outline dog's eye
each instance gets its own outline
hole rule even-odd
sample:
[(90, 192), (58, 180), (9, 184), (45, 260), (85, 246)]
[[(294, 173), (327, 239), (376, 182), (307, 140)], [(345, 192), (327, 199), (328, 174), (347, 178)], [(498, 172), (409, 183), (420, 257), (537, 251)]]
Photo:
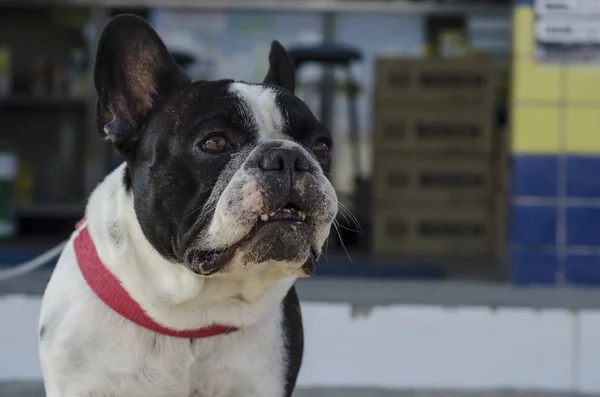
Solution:
[(319, 157), (326, 157), (329, 153), (330, 148), (328, 143), (322, 140), (321, 140), (319, 141), (318, 141), (313, 145), (312, 150), (315, 155)]
[(201, 142), (200, 146), (204, 151), (212, 153), (218, 153), (226, 151), (230, 146), (229, 141), (225, 137), (221, 136), (213, 136), (208, 138)]

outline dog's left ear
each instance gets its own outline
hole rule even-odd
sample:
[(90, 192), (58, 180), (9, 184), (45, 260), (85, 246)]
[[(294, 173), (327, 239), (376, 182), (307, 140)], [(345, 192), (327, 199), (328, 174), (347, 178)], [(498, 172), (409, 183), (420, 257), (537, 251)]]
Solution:
[(269, 57), (269, 69), (263, 83), (264, 84), (278, 85), (292, 92), (292, 94), (295, 90), (295, 70), (293, 62), (290, 56), (284, 47), (276, 40), (271, 42), (271, 47)]
[(99, 134), (113, 143), (124, 155), (131, 150), (139, 139), (144, 124), (155, 109), (168, 98), (171, 93), (187, 79), (180, 70), (160, 38), (145, 20), (132, 15), (120, 15), (112, 19), (105, 28), (99, 40), (94, 73), (94, 83), (98, 95), (97, 110), (97, 125)]

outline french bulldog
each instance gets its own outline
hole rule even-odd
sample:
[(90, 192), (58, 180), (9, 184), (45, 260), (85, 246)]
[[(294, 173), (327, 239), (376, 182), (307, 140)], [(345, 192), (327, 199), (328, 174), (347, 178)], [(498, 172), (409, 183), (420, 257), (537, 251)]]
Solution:
[(229, 80), (191, 82), (179, 69), (156, 32), (141, 18), (123, 14), (110, 20), (100, 36), (94, 70), (94, 82), (97, 93), (97, 124), (99, 135), (117, 148), (124, 160), (90, 194), (85, 215), (61, 255), (44, 294), (39, 325), (39, 351), (47, 397), (282, 397), (292, 395), (303, 356), (303, 329), (299, 302), (294, 287), (295, 280), (312, 274), (338, 210), (337, 196), (327, 177), (332, 143), (330, 133), (295, 94), (294, 64), (281, 43), (272, 41), (267, 74), (261, 85)]

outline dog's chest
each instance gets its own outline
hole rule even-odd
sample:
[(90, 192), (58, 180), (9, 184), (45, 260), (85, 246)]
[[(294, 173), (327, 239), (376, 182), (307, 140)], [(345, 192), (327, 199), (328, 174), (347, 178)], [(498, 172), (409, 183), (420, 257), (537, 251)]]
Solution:
[(195, 340), (176, 340), (159, 336), (154, 339), (144, 339), (144, 343), (136, 344), (132, 341), (127, 352), (118, 353), (113, 350), (110, 361), (111, 368), (118, 362), (130, 375), (121, 375), (118, 383), (112, 381), (117, 375), (110, 370), (105, 374), (110, 384), (110, 389), (117, 395), (125, 395), (134, 397), (283, 397), (285, 360), (284, 345), (279, 326), (269, 319), (253, 326), (229, 335)]
[[(64, 362), (47, 363), (53, 371), (63, 367), (68, 378), (63, 386), (68, 390), (67, 396), (88, 395), (145, 397), (283, 397), (285, 358), (284, 345), (279, 326), (269, 318), (264, 321), (232, 334), (196, 340), (170, 338), (139, 331), (133, 324), (123, 323), (120, 332), (108, 332), (100, 336), (101, 343), (96, 346), (88, 346), (86, 350), (73, 343), (70, 350), (65, 346), (55, 348), (63, 352)], [(78, 360), (73, 359), (75, 351), (85, 355)]]
[(279, 308), (269, 312), (254, 324), (242, 327), (239, 331), (230, 334), (195, 340), (166, 337), (144, 329), (122, 318), (98, 299), (84, 282), (76, 264), (73, 245), (69, 245), (63, 254), (46, 292), (40, 320), (44, 331), (40, 338), (41, 359), (48, 397), (95, 395), (100, 396), (159, 397), (283, 397), (286, 372), (286, 354), (283, 330), (283, 310)]
[(189, 397), (262, 396), (278, 396), (283, 395), (283, 382), (284, 377), (282, 369), (285, 365), (284, 350), (284, 344), (279, 321), (268, 320), (248, 330), (213, 340), (190, 340), (190, 346), (194, 361), (189, 370), (190, 390)]

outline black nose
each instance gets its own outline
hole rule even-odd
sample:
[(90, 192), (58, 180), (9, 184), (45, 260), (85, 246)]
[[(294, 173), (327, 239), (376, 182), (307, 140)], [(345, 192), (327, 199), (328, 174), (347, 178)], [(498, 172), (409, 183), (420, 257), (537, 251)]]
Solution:
[(264, 153), (259, 163), (261, 168), (266, 171), (281, 172), (287, 171), (306, 172), (310, 171), (310, 166), (306, 157), (300, 150), (293, 148), (286, 148), (276, 147), (268, 150)]

